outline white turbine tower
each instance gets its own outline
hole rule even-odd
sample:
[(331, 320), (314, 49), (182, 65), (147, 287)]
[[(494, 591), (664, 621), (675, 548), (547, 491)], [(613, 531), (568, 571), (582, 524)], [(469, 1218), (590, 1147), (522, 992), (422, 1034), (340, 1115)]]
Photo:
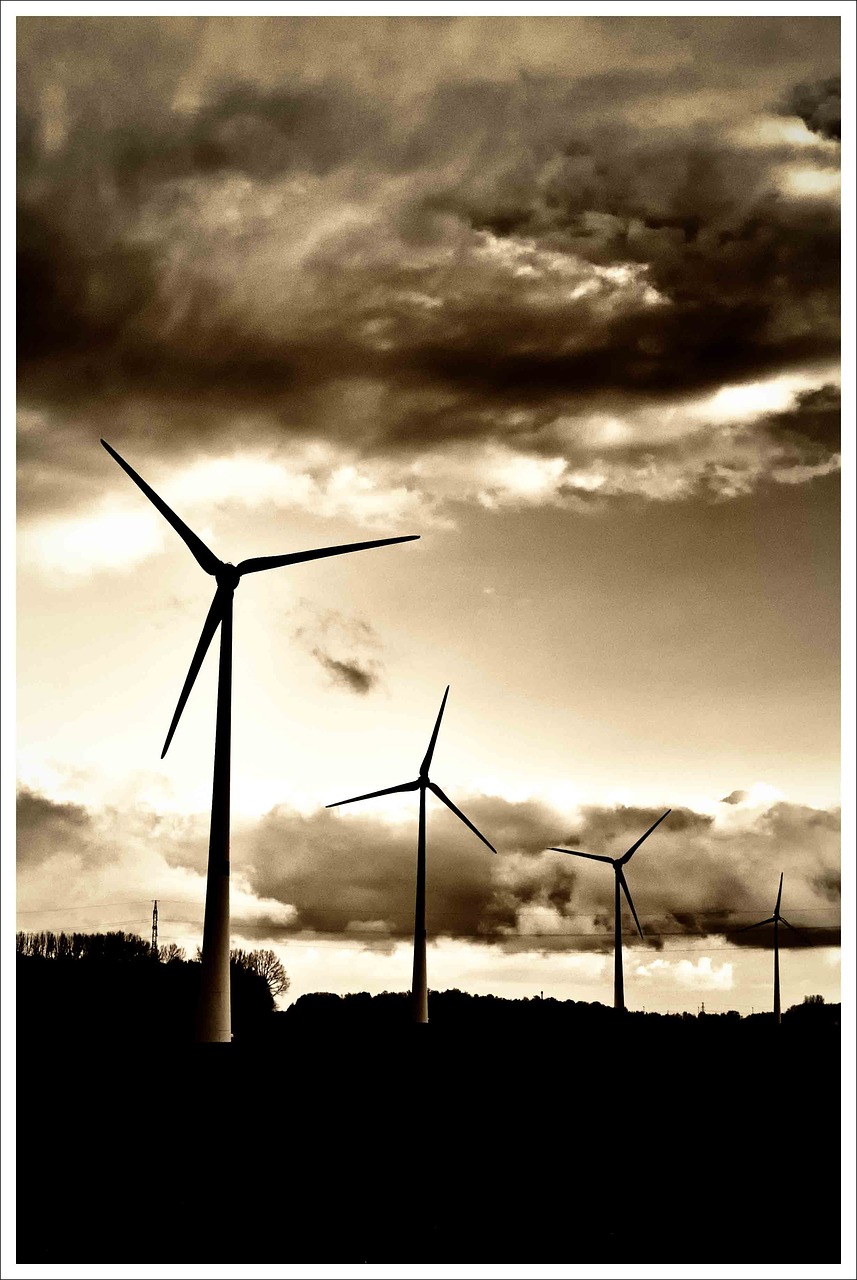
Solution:
[(614, 1009), (625, 1012), (622, 952), (622, 937), (620, 889), (625, 894), (641, 938), (643, 934), (624, 874), (623, 868), (640, 846), (672, 810), (668, 809), (621, 857), (615, 859), (602, 855), (595, 855), (572, 850), (552, 847), (552, 851), (562, 852), (577, 856), (610, 864), (613, 868), (615, 875), (614, 935)]
[(426, 860), (426, 790), (430, 790), (495, 854), (496, 849), (428, 776), (429, 771), (449, 690), (447, 686), (426, 754), (420, 767), (418, 778), (413, 781), (351, 798), (326, 806), (331, 808), (389, 794), (419, 790), (419, 807), (418, 849), (414, 933), (414, 951), (412, 985), (412, 1016), (415, 1023), (428, 1023), (426, 952), (426, 915), (425, 892)]
[(231, 1025), (229, 954), (230, 928), (229, 901), (230, 870), (229, 847), (230, 810), (232, 641), (233, 595), (241, 579), (245, 574), (417, 539), (416, 535), (334, 546), (278, 556), (257, 557), (242, 561), (237, 566), (221, 562), (115, 450), (102, 439), (101, 443), (185, 542), (202, 569), (218, 583), (160, 756), (164, 758), (204, 658), (217, 629), (221, 627), (211, 818), (202, 950), (200, 999), (196, 1038), (200, 1042), (231, 1042)]

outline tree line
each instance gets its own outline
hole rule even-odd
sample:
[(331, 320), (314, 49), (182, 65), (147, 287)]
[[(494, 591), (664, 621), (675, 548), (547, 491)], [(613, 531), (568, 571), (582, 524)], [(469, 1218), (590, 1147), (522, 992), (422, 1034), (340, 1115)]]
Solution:
[[(761, 1012), (741, 1017), (739, 1011), (662, 1013), (627, 1010), (618, 1017), (612, 1006), (591, 1002), (534, 997), (511, 999), (490, 995), (477, 995), (455, 989), (429, 992), (430, 1023), (439, 1037), (450, 1031), (464, 1035), (470, 1031), (562, 1036), (569, 1033), (609, 1034), (618, 1026), (641, 1035), (728, 1037), (733, 1034), (748, 1035), (773, 1023), (773, 1013)], [(410, 1021), (407, 993), (384, 992), (374, 996), (364, 992), (347, 994), (317, 993), (303, 995), (276, 1018), (284, 1034), (312, 1029), (322, 1032), (348, 1028), (349, 1035), (363, 1027), (379, 1029), (405, 1027)], [(804, 1031), (839, 1034), (840, 1004), (827, 1004), (821, 996), (813, 995), (784, 1011), (783, 1022), (799, 1034)]]
[[(16, 934), (16, 952), (18, 956), (56, 960), (95, 960), (111, 963), (129, 963), (154, 960), (166, 964), (186, 961), (186, 952), (175, 943), (153, 949), (152, 944), (137, 935), (120, 931), (104, 933), (26, 932), (21, 931)], [(259, 975), (264, 979), (273, 998), (289, 989), (289, 980), (282, 963), (272, 950), (253, 950), (233, 949), (230, 953), (231, 966)], [(196, 961), (200, 961), (200, 952), (197, 948)]]
[[(20, 932), (16, 935), (19, 1036), (138, 1040), (149, 1035), (174, 1043), (192, 1040), (200, 966), (200, 952), (191, 961), (174, 942), (154, 952), (149, 942), (131, 933)], [(276, 1011), (275, 998), (288, 990), (289, 978), (274, 951), (234, 949), (231, 953), (232, 1009), (235, 1039), (271, 1043), (302, 1040), (314, 1034), (372, 1034), (411, 1026), (409, 996), (404, 992), (338, 994), (321, 992), (303, 995), (284, 1011)], [(504, 1033), (564, 1038), (580, 1033), (610, 1036), (618, 1024), (614, 1008), (599, 1003), (534, 997), (511, 999), (490, 995), (475, 995), (455, 989), (428, 993), (433, 1036)], [(623, 1028), (644, 1036), (730, 1040), (734, 1034), (747, 1035), (772, 1023), (773, 1014), (762, 1012), (745, 1017), (731, 1009), (722, 1013), (664, 1014), (629, 1011), (620, 1018)], [(782, 1025), (797, 1035), (838, 1034), (840, 1006), (813, 994), (784, 1012)]]

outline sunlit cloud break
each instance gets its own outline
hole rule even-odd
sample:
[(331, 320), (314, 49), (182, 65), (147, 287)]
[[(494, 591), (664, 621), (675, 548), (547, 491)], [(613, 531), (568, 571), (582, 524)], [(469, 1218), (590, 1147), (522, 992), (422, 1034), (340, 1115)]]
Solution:
[(95, 572), (131, 569), (162, 550), (165, 540), (157, 518), (147, 511), (105, 504), (90, 514), (46, 519), (24, 528), (19, 539), (19, 556), (24, 563), (33, 564), (56, 575), (60, 580), (65, 577), (75, 578)]

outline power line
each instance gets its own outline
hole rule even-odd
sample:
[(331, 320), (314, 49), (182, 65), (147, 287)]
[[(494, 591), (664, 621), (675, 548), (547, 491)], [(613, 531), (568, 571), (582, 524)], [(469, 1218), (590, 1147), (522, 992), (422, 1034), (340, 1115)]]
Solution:
[[(99, 928), (109, 928), (116, 925), (127, 924), (141, 924), (149, 922), (149, 917), (135, 917), (118, 921), (104, 922), (99, 922)], [(173, 923), (187, 923), (201, 925), (204, 921), (190, 918), (179, 918), (171, 917)]]
[[(655, 915), (644, 916), (640, 918), (652, 920), (673, 918), (677, 915), (704, 916), (731, 916), (743, 914), (755, 914), (756, 910), (763, 910), (767, 904), (759, 904), (759, 907), (736, 909), (727, 907), (703, 909), (688, 908), (685, 912), (681, 910)], [(66, 910), (92, 909), (148, 903), (152, 899), (139, 899), (120, 902), (67, 904), (60, 906), (23, 909), (16, 908), (16, 914), (53, 913)], [(839, 911), (841, 906), (834, 904), (827, 906), (804, 906), (792, 904), (789, 910), (810, 912)], [(174, 900), (159, 898), (159, 902), (171, 905), (188, 905), (188, 899)], [(585, 916), (592, 913), (576, 912), (571, 914), (571, 918)], [(203, 906), (201, 902), (193, 905)]]
[[(613, 939), (614, 933), (606, 931), (567, 931), (544, 933), (523, 933), (493, 934), (457, 932), (450, 934), (440, 931), (431, 936), (472, 939), (491, 943), (523, 939), (594, 938)], [(398, 933), (373, 934), (357, 932), (352, 933), (322, 934), (310, 941), (385, 942), (412, 939), (412, 931)], [(733, 930), (725, 930), (695, 933), (689, 930), (674, 930), (670, 931), (649, 931), (643, 941), (672, 937), (696, 937), (702, 940), (715, 937), (728, 936)], [(148, 917), (141, 916), (112, 922), (100, 922), (100, 927), (107, 928), (121, 924), (148, 922)], [(804, 932), (823, 932), (835, 929), (836, 925), (801, 925)], [(187, 923), (200, 926), (204, 923), (200, 919), (170, 917), (172, 923)], [(624, 943), (629, 949), (638, 945), (634, 939)], [(733, 949), (744, 951), (753, 947), (751, 943)], [(287, 934), (284, 940), (299, 941)]]
[(120, 902), (100, 903), (66, 904), (67, 905), (51, 908), (44, 908), (16, 909), (16, 914), (44, 914), (70, 910), (116, 907), (135, 905), (139, 902), (149, 901), (149, 899), (139, 899)]
[[(677, 911), (670, 914), (677, 915), (683, 914), (694, 915), (726, 915), (753, 914), (759, 909), (764, 909), (764, 905), (749, 909), (720, 908), (704, 910), (697, 910)], [(810, 912), (829, 911), (837, 911), (841, 909), (837, 903), (829, 906), (791, 906), (789, 910)]]
[[(24, 909), (16, 908), (16, 914), (20, 915), (27, 914), (35, 914), (52, 913), (69, 910), (92, 909), (127, 906), (148, 903), (152, 899), (141, 899), (137, 900), (127, 900), (120, 902), (98, 903), (87, 903), (67, 904), (51, 908), (44, 907)], [(159, 902), (174, 905), (193, 905), (203, 907), (204, 903), (186, 899), (178, 900), (170, 900), (159, 898)]]

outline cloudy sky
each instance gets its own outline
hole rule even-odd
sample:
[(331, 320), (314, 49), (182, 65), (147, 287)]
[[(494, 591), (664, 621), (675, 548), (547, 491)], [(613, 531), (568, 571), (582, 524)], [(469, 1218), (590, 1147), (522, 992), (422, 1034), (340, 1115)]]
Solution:
[(807, 934), (783, 959), (783, 1002), (839, 997), (839, 20), (828, 17), (398, 18), (24, 18), (18, 24), (18, 928), (147, 928), (158, 897), (162, 938), (194, 948), (201, 932), (217, 667), (211, 650), (165, 761), (159, 753), (211, 596), (211, 584), (180, 540), (98, 444), (103, 435), (224, 560), (414, 533), (420, 541), (249, 577), (236, 593), (233, 743), (233, 939), (277, 948), (292, 979), (291, 993), (408, 987), (416, 825), (409, 795), (328, 813), (325, 803), (414, 778), (446, 684), (452, 686), (433, 773), (500, 851), (496, 859), (439, 806), (429, 814), (429, 986), (610, 1001), (612, 876), (547, 849), (555, 844), (618, 855), (668, 806), (673, 812), (629, 865), (628, 880), (650, 944), (626, 951), (626, 999), (632, 1008), (758, 1008), (771, 1004), (768, 938), (728, 932), (771, 913), (783, 870), (783, 913)]

